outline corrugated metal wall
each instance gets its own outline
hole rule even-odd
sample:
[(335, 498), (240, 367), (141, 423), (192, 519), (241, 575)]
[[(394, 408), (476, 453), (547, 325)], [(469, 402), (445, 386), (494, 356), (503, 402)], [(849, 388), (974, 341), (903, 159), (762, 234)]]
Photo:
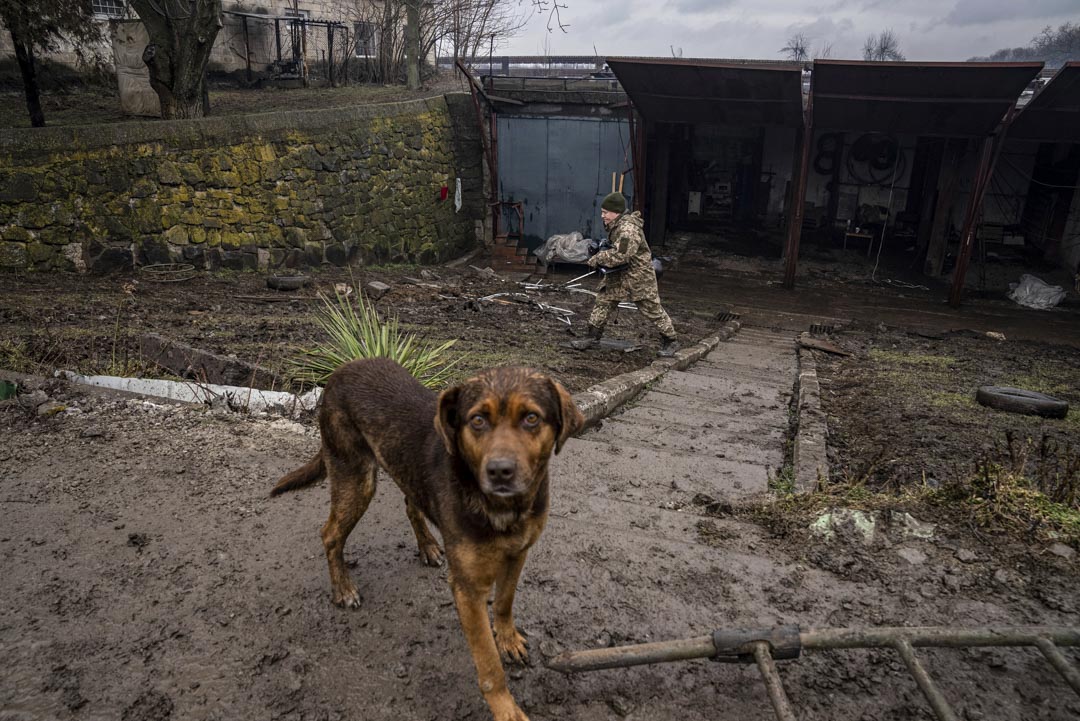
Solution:
[[(604, 196), (611, 191), (612, 172), (621, 173), (631, 165), (629, 124), (626, 120), (558, 117), (536, 117), (501, 115), (497, 118), (499, 191), (501, 201), (523, 203), (525, 243), (532, 249), (553, 235), (579, 231), (586, 237), (603, 237), (599, 206)], [(627, 173), (623, 185), (623, 191), (631, 203), (632, 175)]]

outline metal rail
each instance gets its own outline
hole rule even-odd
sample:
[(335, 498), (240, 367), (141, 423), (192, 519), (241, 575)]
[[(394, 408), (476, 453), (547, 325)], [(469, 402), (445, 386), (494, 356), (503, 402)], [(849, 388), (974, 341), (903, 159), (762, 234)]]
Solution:
[(1080, 628), (1043, 626), (958, 629), (939, 627), (889, 627), (865, 629), (809, 629), (803, 632), (797, 625), (774, 628), (718, 630), (706, 636), (636, 645), (563, 653), (548, 661), (549, 668), (567, 673), (703, 658), (732, 663), (755, 663), (762, 675), (770, 700), (779, 721), (795, 721), (796, 717), (778, 674), (775, 660), (796, 660), (803, 650), (890, 648), (898, 653), (929, 703), (939, 721), (957, 721), (958, 717), (920, 662), (914, 651), (916, 647), (956, 648), (996, 646), (1005, 647), (1035, 646), (1076, 693), (1080, 695), (1080, 674), (1060, 651), (1059, 646), (1080, 646)]

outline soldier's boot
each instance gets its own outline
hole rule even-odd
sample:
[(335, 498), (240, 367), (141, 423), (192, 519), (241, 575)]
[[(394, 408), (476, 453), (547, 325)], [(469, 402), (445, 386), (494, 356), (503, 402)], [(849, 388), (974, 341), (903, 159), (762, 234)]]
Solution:
[(599, 346), (603, 329), (589, 325), (587, 329), (587, 337), (570, 342), (571, 347), (578, 350), (586, 350)]
[(660, 357), (673, 357), (680, 347), (676, 337), (666, 337), (662, 337), (662, 345), (656, 354)]

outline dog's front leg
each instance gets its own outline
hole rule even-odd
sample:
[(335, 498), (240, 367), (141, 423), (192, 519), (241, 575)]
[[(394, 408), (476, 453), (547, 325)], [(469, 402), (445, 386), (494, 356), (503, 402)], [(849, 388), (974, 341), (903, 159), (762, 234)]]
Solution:
[(487, 613), (487, 600), (493, 584), (494, 578), (477, 578), (457, 572), (452, 568), (450, 582), (461, 625), (470, 649), (477, 672), (479, 685), (495, 721), (528, 721), (527, 717), (517, 705), (507, 687), (506, 678)]
[(493, 626), (497, 648), (509, 660), (522, 663), (528, 660), (527, 641), (517, 630), (514, 622), (512, 609), (519, 578), (527, 556), (527, 551), (523, 551), (516, 556), (507, 559), (496, 582), (496, 591), (493, 609)]

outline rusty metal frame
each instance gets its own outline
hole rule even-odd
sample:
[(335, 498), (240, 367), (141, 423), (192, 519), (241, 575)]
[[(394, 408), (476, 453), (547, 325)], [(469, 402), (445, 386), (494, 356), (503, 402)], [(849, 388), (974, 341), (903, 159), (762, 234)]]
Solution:
[(756, 663), (779, 721), (797, 721), (777, 670), (775, 661), (799, 659), (803, 650), (822, 650), (888, 648), (897, 652), (940, 721), (956, 721), (958, 717), (923, 666), (915, 652), (916, 647), (1036, 647), (1076, 693), (1080, 696), (1080, 674), (1060, 651), (1059, 646), (1080, 646), (1080, 627), (1059, 627), (1045, 626), (960, 629), (941, 627), (890, 627), (863, 629), (801, 629), (794, 625), (773, 628), (718, 630), (707, 636), (627, 646), (563, 653), (550, 660), (547, 665), (554, 670), (569, 673), (702, 658), (731, 663)]
[(1015, 106), (1007, 111), (995, 133), (984, 140), (978, 168), (965, 214), (957, 263), (955, 269), (949, 299), (949, 304), (957, 308), (960, 304), (965, 280), (973, 249), (977, 221), (981, 212), (986, 191), (993, 177), (998, 159), (1002, 151), (1009, 128), (1015, 116)]

